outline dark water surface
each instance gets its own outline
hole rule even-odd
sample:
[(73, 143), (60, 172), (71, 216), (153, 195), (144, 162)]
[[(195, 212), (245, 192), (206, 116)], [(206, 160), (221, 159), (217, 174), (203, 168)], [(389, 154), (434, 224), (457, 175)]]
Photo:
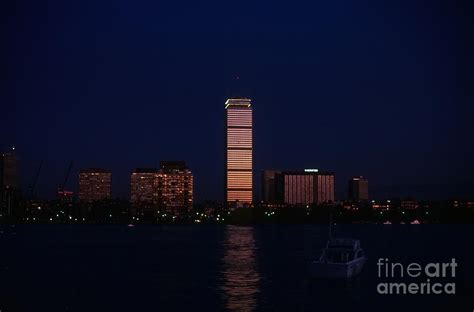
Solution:
[[(312, 225), (274, 225), (249, 227), (201, 225), (197, 226), (138, 226), (131, 228), (124, 226), (25, 225), (13, 227), (0, 225), (0, 308), (1, 312), (16, 311), (162, 311), (187, 310), (210, 311), (356, 311), (364, 309), (370, 311), (437, 311), (441, 309), (453, 311), (474, 311), (474, 246), (473, 242), (474, 226), (424, 225), (340, 225), (335, 228), (335, 235), (359, 238), (369, 258), (361, 276), (349, 282), (319, 281), (310, 279), (307, 273), (307, 263), (318, 255), (327, 238), (327, 227)], [(376, 287), (381, 280), (377, 276), (377, 259), (381, 257), (404, 263), (450, 262), (453, 257), (459, 264), (456, 277), (456, 295), (378, 295)]]

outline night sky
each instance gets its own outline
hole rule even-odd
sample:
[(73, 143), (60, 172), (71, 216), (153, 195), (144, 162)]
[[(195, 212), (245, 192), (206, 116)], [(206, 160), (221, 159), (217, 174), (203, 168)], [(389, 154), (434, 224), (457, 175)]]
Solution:
[(412, 195), (419, 197), (446, 198), (455, 195), (474, 196), (474, 143), (473, 18), (467, 1), (310, 1), (306, 3), (291, 1), (223, 1), (200, 3), (196, 1), (37, 1), (5, 1), (2, 10), (2, 74), (0, 128), (0, 147), (3, 151), (13, 144), (17, 147), (23, 187), (30, 184), (42, 158), (44, 163), (37, 187), (39, 195), (52, 198), (72, 159), (74, 168), (67, 188), (77, 190), (79, 168), (103, 167), (112, 169), (113, 196), (128, 197), (130, 171), (137, 167), (156, 167), (159, 160), (185, 160), (194, 173), (196, 201), (223, 198), (224, 158), (224, 102), (236, 89), (252, 98), (254, 111), (254, 156), (255, 186), (259, 186), (259, 172), (266, 168), (298, 169), (311, 167), (336, 172), (337, 197), (345, 196), (347, 179), (354, 175), (365, 175), (369, 180), (370, 192), (374, 197)]

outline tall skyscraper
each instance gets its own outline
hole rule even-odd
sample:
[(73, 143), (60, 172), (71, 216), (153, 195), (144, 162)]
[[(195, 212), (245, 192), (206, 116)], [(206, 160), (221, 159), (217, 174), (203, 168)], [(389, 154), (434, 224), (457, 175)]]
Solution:
[(364, 177), (360, 176), (358, 177), (354, 177), (349, 180), (348, 185), (348, 196), (350, 200), (361, 201), (369, 200), (368, 199), (368, 180), (363, 178)]
[(251, 100), (246, 98), (234, 98), (227, 100), (225, 104), (226, 116), (226, 163), (225, 197), (228, 204), (234, 203), (251, 204), (253, 197), (253, 193), (252, 184), (253, 180), (252, 175), (252, 152), (253, 148), (252, 139), (252, 111)]
[(177, 215), (184, 211), (191, 210), (193, 203), (193, 176), (191, 171), (186, 166), (185, 161), (162, 161), (160, 164), (160, 169), (152, 168), (137, 168), (131, 175), (131, 195), (130, 197), (132, 205), (142, 211), (158, 210), (167, 211)]
[(88, 168), (80, 171), (79, 178), (79, 200), (86, 202), (92, 202), (111, 198), (111, 172), (107, 170), (96, 168)]
[(334, 174), (327, 172), (320, 172), (316, 169), (306, 169), (303, 171), (283, 172), (275, 175), (275, 187), (276, 197), (278, 201), (286, 204), (295, 205), (320, 204), (334, 201)]

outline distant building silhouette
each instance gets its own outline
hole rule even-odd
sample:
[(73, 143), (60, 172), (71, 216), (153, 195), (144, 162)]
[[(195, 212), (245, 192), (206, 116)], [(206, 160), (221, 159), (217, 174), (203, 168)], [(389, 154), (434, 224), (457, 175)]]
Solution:
[(400, 208), (404, 210), (411, 210), (418, 209), (419, 207), (419, 205), (415, 198), (408, 197), (400, 200)]
[(186, 166), (186, 165), (185, 161), (160, 161), (160, 170), (162, 170), (164, 172), (171, 172), (184, 171), (188, 169)]
[(358, 177), (354, 177), (349, 180), (348, 185), (348, 196), (350, 200), (357, 201), (366, 201), (369, 199), (368, 192), (368, 180), (363, 178), (364, 177), (360, 176)]
[(18, 168), (17, 158), (14, 147), (9, 151), (5, 152), (1, 154), (0, 163), (0, 215), (9, 215), (13, 213), (13, 208), (17, 206), (19, 198)]
[(108, 170), (97, 168), (90, 168), (81, 170), (79, 176), (79, 200), (83, 202), (92, 202), (111, 198), (111, 172)]
[(262, 199), (265, 203), (269, 203), (272, 204), (277, 203), (277, 194), (275, 180), (277, 174), (281, 174), (281, 171), (271, 170), (263, 170), (262, 173), (261, 183), (262, 185)]
[(14, 189), (18, 188), (18, 176), (17, 159), (14, 146), (10, 151), (1, 154), (0, 169), (0, 187), (5, 188), (10, 188)]
[(251, 100), (246, 98), (232, 98), (227, 100), (225, 104), (226, 118), (226, 159), (225, 163), (226, 167), (225, 194), (226, 202), (231, 205), (250, 204), (253, 198), (252, 151), (253, 147), (252, 140), (252, 111)]
[(306, 169), (303, 171), (286, 171), (276, 174), (275, 179), (275, 189), (277, 200), (283, 203), (293, 205), (297, 205), (320, 204), (334, 201), (334, 173), (328, 172), (320, 172), (316, 169)]
[(152, 168), (137, 168), (131, 175), (131, 194), (130, 199), (133, 207), (144, 212), (151, 212), (161, 210), (166, 211), (178, 215), (184, 211), (189, 211), (193, 205), (193, 176), (191, 171), (186, 166), (185, 161), (162, 161), (160, 164), (160, 169)]

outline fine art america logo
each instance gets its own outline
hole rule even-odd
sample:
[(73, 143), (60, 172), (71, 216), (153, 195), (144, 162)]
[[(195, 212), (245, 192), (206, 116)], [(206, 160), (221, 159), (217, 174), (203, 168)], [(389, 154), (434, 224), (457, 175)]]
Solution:
[(457, 265), (455, 257), (448, 263), (439, 262), (423, 264), (415, 263), (404, 264), (390, 261), (386, 258), (379, 258), (377, 262), (378, 272), (378, 278), (384, 280), (377, 285), (377, 293), (382, 294), (396, 295), (413, 294), (429, 295), (432, 294), (438, 295), (443, 294), (454, 295), (456, 292), (456, 283), (453, 281), (456, 276), (456, 269)]

